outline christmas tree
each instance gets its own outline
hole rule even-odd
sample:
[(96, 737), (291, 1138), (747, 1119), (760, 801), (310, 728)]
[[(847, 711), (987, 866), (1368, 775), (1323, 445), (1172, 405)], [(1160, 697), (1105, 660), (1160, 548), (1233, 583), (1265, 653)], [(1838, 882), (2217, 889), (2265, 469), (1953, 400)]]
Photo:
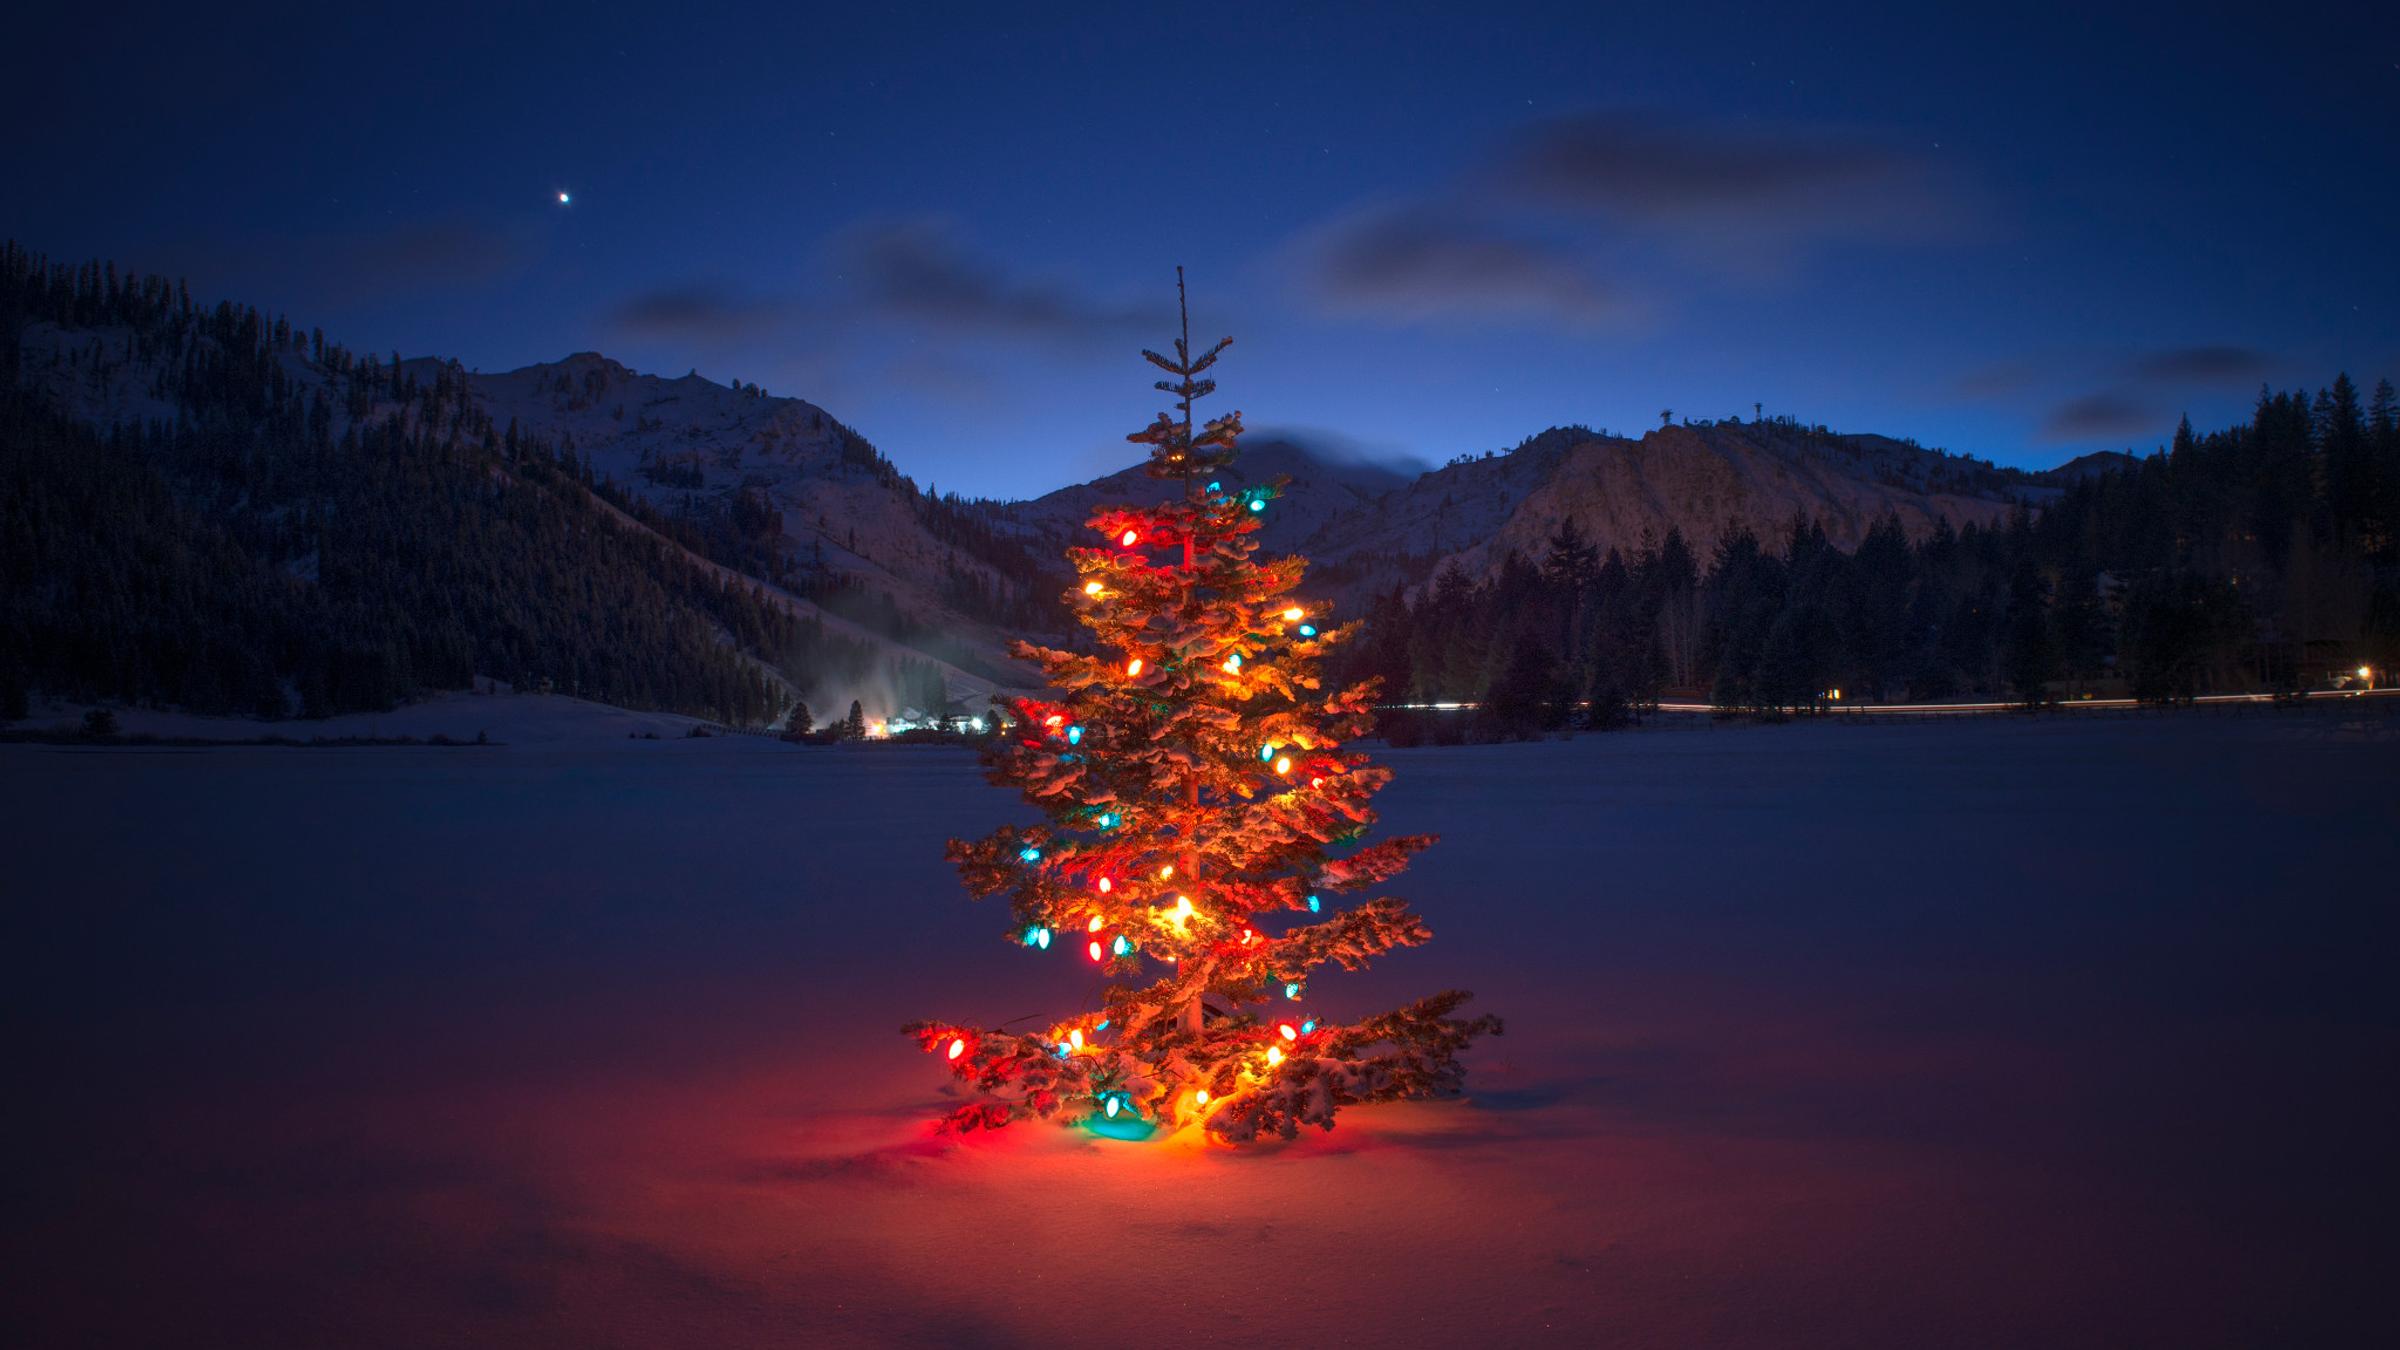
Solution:
[(1292, 596), (1306, 565), (1297, 557), (1258, 559), (1256, 533), (1284, 482), (1228, 488), (1242, 419), (1237, 411), (1194, 427), (1193, 405), (1217, 388), (1208, 373), (1232, 339), (1194, 353), (1187, 314), (1172, 358), (1145, 350), (1177, 404), (1128, 440), (1150, 446), (1149, 474), (1179, 484), (1180, 495), (1148, 509), (1103, 507), (1089, 521), (1106, 545), (1069, 551), (1081, 585), (1068, 598), (1096, 640), (1088, 654), (1018, 643), (1013, 650), (1045, 671), (1057, 698), (1015, 700), (1011, 726), (985, 752), (992, 781), (1020, 789), (1047, 822), (951, 843), (949, 854), (976, 897), (1009, 896), (1012, 943), (1116, 977), (1096, 1008), (1032, 1032), (921, 1022), (905, 1028), (978, 1093), (944, 1122), (949, 1129), (992, 1128), (1020, 1118), (1062, 1116), (1114, 1132), (1195, 1125), (1232, 1143), (1330, 1125), (1345, 1104), (1456, 1094), (1464, 1079), (1458, 1053), (1499, 1019), (1451, 1016), (1470, 995), (1455, 990), (1345, 1025), (1311, 1013), (1309, 978), (1328, 963), (1355, 970), (1387, 951), (1428, 941), (1429, 929), (1397, 898), (1356, 898), (1396, 876), (1431, 835), (1362, 842), (1390, 772), (1341, 747), (1371, 727), (1372, 682), (1327, 693), (1318, 671), (1326, 650), (1354, 634)]

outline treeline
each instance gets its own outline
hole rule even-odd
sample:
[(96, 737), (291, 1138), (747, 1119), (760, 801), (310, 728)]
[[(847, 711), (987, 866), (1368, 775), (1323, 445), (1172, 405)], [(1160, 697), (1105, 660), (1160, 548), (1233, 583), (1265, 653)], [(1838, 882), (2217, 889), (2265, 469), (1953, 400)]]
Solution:
[(1632, 552), (1598, 552), (1568, 520), (1540, 558), (1508, 557), (1486, 578), (1450, 565), (1417, 590), (1396, 589), (1373, 601), (1346, 674), (1379, 676), (1392, 703), (1480, 703), (1475, 716), (1388, 714), (1391, 735), (1532, 735), (1576, 721), (1610, 726), (1670, 692), (1741, 709), (1810, 709), (1828, 702), (2000, 697), (2034, 703), (2103, 692), (2172, 702), (2210, 691), (2289, 691), (2336, 681), (2361, 664), (2384, 672), (2400, 654), (2400, 406), (2387, 379), (2365, 404), (2346, 375), (2316, 394), (2263, 391), (2249, 423), (2202, 436), (2181, 425), (2168, 451), (2072, 485), (2055, 501), (1994, 527), (1938, 528), (1912, 541), (1894, 518), (1873, 527), (1853, 554), (1832, 547), (1818, 524), (1798, 519), (1776, 540), (1733, 529), (1703, 558), (1675, 531)]
[[(672, 543), (616, 520), (593, 495), (589, 469), (570, 450), (494, 433), (456, 365), (366, 358), (241, 306), (195, 306), (182, 286), (96, 264), (54, 268), (12, 244), (0, 247), (0, 715), (22, 715), (30, 692), (269, 716), (378, 710), (429, 691), (466, 687), (476, 674), (615, 702), (758, 725), (778, 717), (796, 686), (892, 681), (871, 646), (830, 636), (773, 601), (755, 583), (694, 562)], [(99, 432), (44, 403), (43, 388), (98, 395), (146, 394), (159, 417)], [(43, 322), (71, 332), (28, 359), (27, 326)]]
[(917, 514), (926, 531), (953, 551), (945, 561), (942, 599), (953, 608), (1008, 630), (1046, 634), (1063, 634), (1074, 627), (1060, 597), (1073, 580), (1058, 558), (1034, 555), (1021, 535), (1004, 528), (994, 513), (994, 503), (964, 499), (952, 494), (936, 495), (930, 488), (917, 498)]

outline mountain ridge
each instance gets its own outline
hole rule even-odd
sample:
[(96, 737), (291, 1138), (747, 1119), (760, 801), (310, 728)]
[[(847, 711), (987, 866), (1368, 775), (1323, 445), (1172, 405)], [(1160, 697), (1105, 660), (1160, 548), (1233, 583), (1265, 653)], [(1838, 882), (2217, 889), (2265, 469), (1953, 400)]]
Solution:
[[(628, 527), (663, 536), (692, 560), (754, 585), (763, 601), (894, 658), (935, 663), (948, 704), (1031, 687), (1035, 673), (1007, 653), (1010, 639), (1072, 633), (1057, 596), (1069, 578), (1059, 553), (1080, 543), (1090, 510), (1162, 489), (1139, 465), (1022, 500), (977, 500), (929, 494), (861, 434), (815, 403), (741, 383), (641, 373), (595, 350), (488, 374), (441, 356), (401, 360), (387, 370), (392, 390), (447, 389), (452, 403), (395, 396), (326, 365), (326, 344), (249, 313), (275, 336), (240, 354), (270, 387), (330, 405), (333, 433), (387, 419), (447, 418), (453, 436), (480, 416), (490, 437), (549, 446)], [(1263, 522), (1269, 547), (1309, 554), (1315, 588), (1342, 603), (1424, 582), (1445, 565), (1488, 576), (1512, 553), (1533, 556), (1569, 520), (1601, 549), (1627, 552), (1673, 530), (1703, 554), (1735, 530), (1774, 540), (1795, 516), (1820, 521), (1835, 548), (1854, 549), (1872, 524), (1891, 517), (1914, 539), (1937, 527), (1994, 526), (2057, 495), (2056, 479), (2092, 473), (2094, 455), (2050, 475), (2003, 469), (1884, 436), (1835, 433), (1781, 419), (1662, 426), (1636, 438), (1555, 426), (1508, 450), (1462, 457), (1417, 474), (1329, 452), (1303, 434), (1258, 434), (1245, 448), (1240, 481), (1290, 480)], [(67, 322), (24, 316), (6, 336), (18, 373), (61, 409), (97, 428), (185, 419), (171, 353), (129, 328), (84, 320), (90, 306), (67, 306)], [(96, 296), (138, 284), (89, 264), (72, 275)], [(897, 692), (818, 690), (821, 699), (880, 698), (885, 716), (903, 711)]]

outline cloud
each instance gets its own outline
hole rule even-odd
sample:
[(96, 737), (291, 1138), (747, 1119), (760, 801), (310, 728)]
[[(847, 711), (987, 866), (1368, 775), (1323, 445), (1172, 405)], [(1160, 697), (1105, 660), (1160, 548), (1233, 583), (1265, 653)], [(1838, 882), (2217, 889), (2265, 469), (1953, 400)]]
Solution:
[[(1576, 328), (1651, 310), (1656, 294), (1722, 283), (1783, 282), (1822, 248), (1853, 244), (1938, 243), (1973, 238), (1984, 215), (1966, 177), (1943, 162), (1938, 152), (1858, 130), (1802, 124), (1708, 123), (1620, 110), (1552, 119), (1521, 126), (1450, 177), (1409, 199), (1361, 208), (1301, 236), (1292, 247), (1307, 288), (1332, 313), (1402, 322), (1472, 318), (1515, 319)], [(1641, 278), (1637, 306), (1626, 278)]]
[(1286, 450), (1319, 464), (1345, 471), (1345, 477), (1354, 482), (1368, 482), (1378, 478), (1386, 479), (1385, 486), (1399, 486), (1436, 467), (1431, 461), (1396, 445), (1372, 444), (1335, 429), (1311, 425), (1265, 423), (1251, 429), (1244, 442), (1246, 455), (1271, 447)]
[(2255, 349), (2230, 345), (2208, 345), (2168, 349), (2141, 355), (2128, 363), (2128, 372), (2137, 378), (2162, 383), (2220, 383), (2233, 380), (2263, 379), (2275, 364), (2269, 356)]
[(1449, 212), (1403, 205), (1362, 212), (1323, 228), (1298, 246), (1303, 270), (1316, 296), (1331, 312), (1411, 323), (1453, 319), (1540, 318), (1586, 326), (1620, 316), (1625, 306), (1576, 262), (1551, 245)]
[(609, 316), (610, 325), (629, 336), (648, 340), (678, 340), (718, 345), (754, 337), (792, 315), (795, 307), (784, 302), (732, 296), (720, 288), (700, 282), (640, 294), (618, 306)]
[(2285, 363), (2270, 353), (2239, 345), (2195, 345), (2144, 350), (2113, 346), (2062, 347), (1981, 366), (1959, 375), (1950, 385), (1956, 396), (1981, 401), (2026, 401), (2045, 394), (2060, 395), (2094, 378), (2094, 372), (2114, 372), (2114, 382), (2122, 387), (2065, 405), (2068, 409), (2095, 400), (2095, 406), (2128, 401), (2127, 389), (2141, 389), (2153, 396), (2193, 386), (2222, 386), (2264, 379)]
[(704, 353), (711, 363), (737, 359), (824, 404), (866, 404), (879, 397), (934, 398), (986, 410), (1009, 401), (1011, 359), (1027, 352), (1075, 357), (1096, 343), (1147, 340), (1152, 346), (1173, 333), (1174, 309), (1152, 297), (1141, 303), (1118, 303), (1077, 281), (1028, 276), (971, 248), (961, 230), (946, 219), (862, 220), (819, 241), (810, 265), (784, 282), (692, 279), (631, 293), (606, 312), (606, 323), (623, 338)]
[(153, 264), (162, 274), (188, 276), (207, 289), (303, 297), (313, 309), (369, 304), (430, 291), (475, 289), (530, 266), (542, 250), (537, 233), (455, 214), (371, 229), (247, 235), (239, 239), (199, 239), (167, 243), (157, 250)]
[(1984, 365), (1959, 376), (1952, 382), (1952, 389), (1960, 396), (1980, 400), (2003, 398), (2025, 394), (2045, 379), (2044, 364), (2031, 360), (2015, 360)]
[(384, 231), (333, 237), (326, 250), (338, 263), (367, 272), (394, 286), (433, 284), (470, 285), (492, 280), (529, 260), (533, 250), (521, 232), (512, 232), (463, 217), (413, 223)]
[(1937, 241), (1970, 234), (1976, 221), (1965, 182), (1932, 154), (1856, 130), (1803, 124), (1703, 124), (1614, 111), (1550, 120), (1517, 132), (1477, 176), (1499, 194), (1528, 206), (1595, 217), (1637, 227), (1698, 230), (1724, 241)]
[(2117, 391), (2101, 391), (2071, 400), (2055, 408), (2044, 421), (2041, 430), (2043, 440), (2052, 443), (2135, 436), (2158, 430), (2161, 421), (2155, 412)]
[(954, 226), (939, 220), (915, 219), (871, 222), (854, 227), (834, 243), (834, 261), (857, 302), (873, 313), (952, 332), (1021, 337), (1068, 343), (1115, 338), (1138, 332), (1154, 334), (1173, 320), (1170, 312), (1155, 303), (1114, 303), (1060, 281), (1013, 277), (1006, 265), (970, 251)]

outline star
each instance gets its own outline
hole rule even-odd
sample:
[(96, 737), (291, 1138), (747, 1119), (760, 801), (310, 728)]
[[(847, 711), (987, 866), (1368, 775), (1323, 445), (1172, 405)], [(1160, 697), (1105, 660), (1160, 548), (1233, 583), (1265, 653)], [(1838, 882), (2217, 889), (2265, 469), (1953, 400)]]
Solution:
[(571, 195), (568, 191), (562, 190), (557, 193), (557, 201), (562, 206), (571, 204)]

